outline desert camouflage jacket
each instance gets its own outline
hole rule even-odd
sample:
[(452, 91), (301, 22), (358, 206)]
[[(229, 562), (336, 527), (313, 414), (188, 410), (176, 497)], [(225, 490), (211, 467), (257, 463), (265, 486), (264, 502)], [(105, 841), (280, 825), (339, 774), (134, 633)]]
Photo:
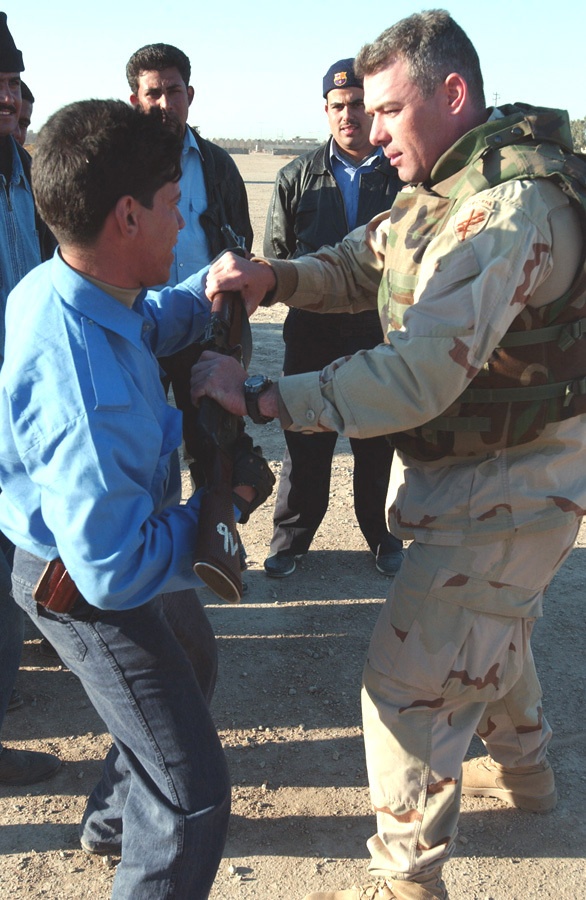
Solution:
[[(524, 295), (515, 300), (519, 313), (462, 395), (440, 416), (412, 431), (393, 435), (393, 444), (415, 458), (431, 460), (482, 455), (488, 450), (509, 447), (534, 440), (547, 424), (586, 412), (586, 361), (583, 334), (586, 330), (584, 307), (586, 296), (586, 270), (582, 264), (570, 289), (545, 304), (533, 306)], [(586, 237), (586, 162), (573, 155), (566, 114), (555, 110), (540, 110), (520, 105), (505, 107), (500, 116), (464, 136), (434, 168), (429, 184), (401, 194), (391, 211), (386, 267), (377, 299), (384, 332), (402, 329), (404, 312), (413, 303), (421, 259), (433, 237), (445, 228), (451, 217), (458, 216), (455, 230), (460, 242), (483, 227), (489, 213), (481, 201), (462, 217), (457, 212), (467, 200), (484, 190), (513, 179), (549, 179), (567, 193), (573, 203)]]
[[(444, 413), (468, 388), (523, 309), (547, 305), (570, 289), (584, 252), (579, 220), (569, 197), (547, 178), (516, 178), (479, 189), (465, 200), (421, 249), (413, 300), (380, 347), (337, 361), (319, 373), (287, 377), (278, 382), (285, 409), (284, 424), (297, 431), (332, 429), (351, 436), (363, 437), (414, 430)], [(548, 424), (534, 441), (520, 446), (489, 450), (473, 459), (449, 457), (423, 462), (402, 451), (405, 473), (398, 473), (399, 491), (391, 512), (393, 531), (401, 537), (453, 544), (485, 540), (488, 533), (502, 534), (520, 528), (547, 529), (582, 514), (586, 503), (584, 415)], [(275, 300), (321, 312), (356, 311), (374, 306), (384, 273), (393, 265), (395, 233), (388, 214), (381, 214), (362, 230), (354, 232), (340, 244), (294, 262), (273, 262), (278, 280)], [(460, 151), (460, 142), (437, 163), (452, 168), (443, 179), (466, 167), (467, 156)], [(473, 142), (480, 128), (465, 137)]]

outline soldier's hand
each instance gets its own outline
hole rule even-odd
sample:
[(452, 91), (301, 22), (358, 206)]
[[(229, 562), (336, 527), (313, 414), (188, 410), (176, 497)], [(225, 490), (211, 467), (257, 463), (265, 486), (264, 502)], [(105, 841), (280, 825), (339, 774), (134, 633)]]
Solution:
[(230, 413), (240, 416), (246, 415), (246, 406), (245, 402), (243, 384), (247, 376), (247, 372), (233, 357), (211, 351), (204, 351), (196, 365), (191, 368), (191, 400), (196, 406), (199, 399), (204, 396), (209, 396), (217, 402)]
[(207, 275), (206, 294), (211, 301), (217, 293), (228, 291), (239, 291), (243, 298), (248, 316), (252, 315), (266, 295), (276, 287), (276, 278), (270, 265), (241, 258), (227, 251), (212, 264)]

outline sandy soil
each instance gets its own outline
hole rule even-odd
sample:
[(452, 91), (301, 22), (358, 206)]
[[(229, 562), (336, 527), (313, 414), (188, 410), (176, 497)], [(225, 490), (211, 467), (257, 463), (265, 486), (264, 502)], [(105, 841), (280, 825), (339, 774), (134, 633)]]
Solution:
[[(367, 858), (365, 839), (373, 832), (361, 735), (359, 699), (360, 675), (369, 636), (389, 583), (375, 571), (352, 511), (351, 464), (346, 440), (340, 440), (334, 467), (330, 509), (310, 553), (292, 577), (281, 582), (267, 579), (262, 568), (271, 534), (271, 503), (262, 508), (242, 531), (250, 562), (246, 602), (237, 607), (223, 605), (207, 592), (201, 592), (219, 641), (221, 672), (212, 710), (228, 756), (233, 782), (233, 813), (228, 843), (210, 900), (268, 900), (276, 897), (301, 900), (307, 891), (343, 887), (364, 881)], [(546, 710), (555, 732), (550, 754), (561, 798), (555, 812), (542, 817), (506, 808), (497, 801), (463, 800), (457, 856), (445, 869), (451, 900), (524, 900), (554, 897), (558, 900), (586, 899), (583, 855), (586, 848), (584, 743), (585, 636), (586, 530), (582, 531), (574, 554), (550, 587), (545, 618), (535, 630), (535, 653), (544, 688)], [(77, 828), (87, 795), (98, 777), (109, 739), (73, 674), (39, 655), (39, 637), (30, 626), (17, 685), (26, 705), (7, 716), (1, 737), (8, 745), (49, 750), (58, 754), (65, 763), (52, 781), (25, 789), (0, 788), (0, 897), (76, 900), (109, 898), (116, 860), (89, 857), (78, 847)], [(274, 175), (285, 160), (259, 156), (235, 157), (247, 181), (258, 252)], [(279, 375), (282, 357), (281, 326), (284, 315), (281, 309), (260, 312), (253, 323), (255, 349), (251, 371)], [(273, 423), (255, 432), (277, 473), (284, 446), (281, 430)]]

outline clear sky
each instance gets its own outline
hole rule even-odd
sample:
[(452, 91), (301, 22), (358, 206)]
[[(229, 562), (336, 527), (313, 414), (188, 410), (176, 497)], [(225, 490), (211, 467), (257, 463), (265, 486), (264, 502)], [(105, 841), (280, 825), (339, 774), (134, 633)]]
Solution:
[[(163, 41), (181, 47), (191, 59), (195, 96), (189, 120), (206, 138), (325, 138), (328, 132), (321, 94), (322, 76), (334, 60), (355, 55), (359, 48), (397, 20), (416, 11), (442, 5), (405, 2), (368, 3), (345, 0), (191, 0), (96, 0), (92, 3), (76, 0), (3, 0), (9, 27), (27, 66), (23, 76), (36, 98), (32, 127), (37, 131), (48, 116), (65, 103), (90, 97), (129, 98), (124, 71), (129, 55), (146, 43)], [(458, 0), (443, 4), (466, 31), (479, 52), (484, 75), (487, 103), (520, 101), (568, 109), (571, 119), (586, 117), (584, 30), (584, 6), (576, 0), (555, 3), (551, 0)]]

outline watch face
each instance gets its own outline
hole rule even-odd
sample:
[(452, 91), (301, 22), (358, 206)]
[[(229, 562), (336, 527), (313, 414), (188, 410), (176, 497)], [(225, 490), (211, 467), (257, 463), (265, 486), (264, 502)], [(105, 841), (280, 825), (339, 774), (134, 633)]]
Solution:
[(266, 424), (273, 419), (262, 415), (259, 409), (259, 399), (262, 393), (271, 386), (272, 382), (267, 376), (262, 374), (248, 377), (244, 383), (244, 393), (247, 412), (252, 421), (258, 424)]
[(246, 381), (247, 387), (254, 389), (260, 387), (264, 384), (266, 380), (266, 376), (262, 375), (254, 375), (249, 377)]

